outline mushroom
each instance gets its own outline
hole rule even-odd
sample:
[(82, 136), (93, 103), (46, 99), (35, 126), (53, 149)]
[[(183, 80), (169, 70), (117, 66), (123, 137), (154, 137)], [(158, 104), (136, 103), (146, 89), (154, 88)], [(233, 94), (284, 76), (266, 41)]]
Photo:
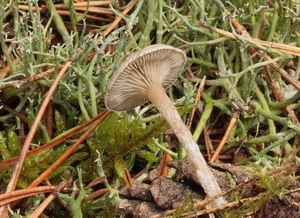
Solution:
[[(191, 133), (182, 120), (175, 107), (167, 95), (165, 91), (176, 80), (183, 69), (186, 59), (185, 53), (179, 49), (167, 45), (158, 44), (147, 47), (129, 56), (118, 68), (112, 77), (108, 85), (105, 100), (105, 104), (107, 108), (113, 111), (126, 111), (131, 109), (148, 101), (152, 102), (164, 117), (186, 151), (187, 157), (194, 167), (194, 178), (197, 183), (201, 185), (208, 196), (212, 197), (221, 193), (220, 187), (207, 164), (198, 146), (194, 140)], [(219, 197), (213, 202), (219, 206), (225, 202), (223, 198)]]

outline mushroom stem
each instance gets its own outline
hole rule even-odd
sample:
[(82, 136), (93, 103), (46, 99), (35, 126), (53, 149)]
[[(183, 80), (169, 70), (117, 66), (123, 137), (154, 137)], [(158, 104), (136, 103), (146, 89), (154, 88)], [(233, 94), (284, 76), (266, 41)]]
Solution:
[[(211, 197), (215, 196), (221, 193), (221, 190), (216, 180), (208, 166), (198, 146), (194, 140), (191, 133), (182, 120), (175, 107), (167, 95), (164, 89), (161, 84), (156, 84), (150, 88), (147, 93), (147, 97), (157, 108), (164, 117), (171, 128), (185, 149), (187, 153), (187, 157), (192, 164), (194, 168), (195, 175), (193, 177), (197, 183), (201, 185), (208, 196)], [(225, 201), (221, 196), (214, 201), (215, 206), (219, 206), (225, 203)]]

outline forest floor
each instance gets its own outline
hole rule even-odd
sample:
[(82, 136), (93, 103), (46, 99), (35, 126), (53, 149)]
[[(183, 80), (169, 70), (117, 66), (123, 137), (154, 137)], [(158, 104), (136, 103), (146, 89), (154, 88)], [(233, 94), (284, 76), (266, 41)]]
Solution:
[[(300, 4), (298, 0), (281, 1), (275, 0), (226, 1), (182, 0), (75, 0), (66, 1), (52, 0), (40, 1), (36, 0), (10, 1), (0, 0), (0, 213), (0, 217), (193, 217), (299, 217), (300, 211), (300, 150), (300, 125), (299, 121), (300, 95)], [(201, 186), (195, 178), (195, 172), (183, 147), (159, 111), (149, 102), (125, 112), (111, 112), (105, 106), (107, 86), (113, 74), (128, 56), (152, 44), (168, 45), (182, 50), (186, 56), (186, 62), (182, 71), (167, 93), (198, 145), (221, 189), (220, 195), (207, 197)], [(214, 204), (220, 198), (226, 199), (223, 205)]]

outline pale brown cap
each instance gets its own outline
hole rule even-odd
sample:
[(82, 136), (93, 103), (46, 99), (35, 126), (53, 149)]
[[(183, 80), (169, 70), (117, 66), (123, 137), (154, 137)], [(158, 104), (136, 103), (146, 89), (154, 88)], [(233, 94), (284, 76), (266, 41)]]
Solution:
[(153, 88), (155, 84), (161, 84), (164, 88), (168, 88), (177, 79), (183, 68), (186, 60), (185, 53), (181, 50), (168, 45), (156, 44), (147, 47), (129, 56), (118, 68), (112, 77), (108, 85), (105, 100), (105, 104), (107, 108), (113, 111), (126, 111), (144, 103), (147, 101), (146, 96), (149, 89)]

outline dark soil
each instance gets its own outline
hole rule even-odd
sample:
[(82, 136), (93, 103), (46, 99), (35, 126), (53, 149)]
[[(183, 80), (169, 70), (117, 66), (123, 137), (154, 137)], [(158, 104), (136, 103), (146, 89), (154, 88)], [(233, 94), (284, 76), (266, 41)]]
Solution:
[[(142, 181), (135, 180), (130, 188), (123, 188), (120, 192), (120, 196), (125, 199), (117, 206), (118, 213), (132, 217), (143, 218), (155, 215), (163, 217), (164, 213), (170, 210), (175, 209), (183, 213), (199, 210), (202, 208), (193, 208), (194, 203), (200, 202), (204, 199), (205, 195), (202, 189), (193, 181), (192, 174), (192, 169), (190, 164), (186, 159), (181, 161), (173, 161), (168, 163), (168, 165), (174, 167), (181, 172), (183, 176), (176, 181), (160, 176), (156, 170), (149, 172), (148, 177)], [(230, 164), (216, 163), (210, 165), (212, 170), (217, 179), (222, 191), (228, 191), (240, 184), (244, 184), (242, 188), (235, 191), (224, 196), (228, 201), (232, 201), (231, 197), (238, 195), (242, 196), (243, 198), (255, 196), (263, 190), (256, 184), (254, 177), (244, 170), (239, 167), (234, 166)], [(275, 198), (268, 201), (256, 209), (257, 212), (248, 217), (296, 218), (300, 217), (300, 191), (284, 195), (281, 199)], [(298, 190), (300, 182), (296, 181), (291, 190)], [(230, 208), (225, 211), (235, 215), (234, 209), (240, 210), (240, 208)], [(236, 214), (240, 214), (239, 210)], [(241, 215), (236, 216), (241, 218)], [(252, 182), (247, 183), (248, 180)], [(173, 216), (178, 217), (178, 215)]]

